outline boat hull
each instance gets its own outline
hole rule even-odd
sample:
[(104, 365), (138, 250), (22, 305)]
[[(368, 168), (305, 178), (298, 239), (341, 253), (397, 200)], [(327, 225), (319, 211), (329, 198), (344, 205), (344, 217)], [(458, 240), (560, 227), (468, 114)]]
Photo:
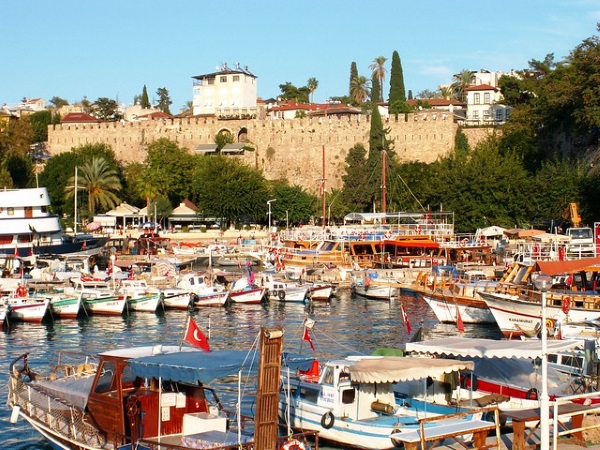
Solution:
[(123, 315), (127, 302), (127, 300), (123, 297), (114, 296), (112, 297), (92, 297), (84, 298), (83, 302), (85, 308), (89, 313), (99, 315)]
[(79, 314), (81, 310), (82, 306), (82, 299), (78, 296), (74, 296), (72, 297), (56, 297), (52, 298), (50, 303), (51, 307), (52, 316), (59, 318), (76, 318)]
[(459, 315), (463, 323), (480, 324), (490, 324), (495, 323), (494, 317), (484, 301), (467, 297), (420, 294), (432, 310), (441, 323), (456, 323)]
[(48, 315), (50, 300), (37, 298), (28, 297), (26, 298), (14, 298), (7, 300), (10, 307), (10, 320), (22, 322), (30, 322), (39, 323)]
[(262, 288), (254, 288), (250, 289), (246, 289), (238, 291), (230, 291), (229, 296), (230, 300), (234, 303), (247, 304), (260, 304), (265, 296), (266, 289)]
[(155, 312), (159, 309), (161, 302), (161, 294), (158, 292), (151, 294), (147, 295), (135, 296), (127, 296), (127, 307), (134, 311), (143, 312)]

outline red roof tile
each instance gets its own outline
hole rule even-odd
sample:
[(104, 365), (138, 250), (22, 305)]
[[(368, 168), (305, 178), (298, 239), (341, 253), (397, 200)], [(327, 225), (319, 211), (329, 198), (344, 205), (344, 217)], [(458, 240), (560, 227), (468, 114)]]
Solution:
[(86, 113), (80, 112), (72, 112), (74, 113), (69, 113), (65, 115), (65, 116), (61, 118), (61, 123), (98, 123), (102, 122), (102, 121)]
[(465, 91), (481, 91), (490, 90), (497, 91), (497, 88), (494, 87), (488, 84), (480, 84), (482, 85), (472, 86), (470, 87), (465, 89)]

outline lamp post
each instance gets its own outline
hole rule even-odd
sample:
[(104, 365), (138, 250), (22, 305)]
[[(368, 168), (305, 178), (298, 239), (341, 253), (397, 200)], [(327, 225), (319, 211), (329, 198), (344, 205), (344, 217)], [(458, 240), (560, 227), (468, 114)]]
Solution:
[(271, 230), (271, 203), (276, 201), (276, 199), (271, 199), (267, 201), (268, 209), (268, 231), (270, 234)]
[(534, 281), (535, 286), (541, 293), (541, 310), (542, 334), (541, 338), (542, 350), (541, 367), (542, 365), (542, 390), (540, 398), (540, 450), (549, 450), (550, 446), (550, 441), (549, 436), (550, 432), (549, 421), (549, 405), (548, 382), (547, 340), (546, 313), (547, 313), (546, 300), (546, 294), (552, 284), (552, 277), (545, 274), (539, 274)]

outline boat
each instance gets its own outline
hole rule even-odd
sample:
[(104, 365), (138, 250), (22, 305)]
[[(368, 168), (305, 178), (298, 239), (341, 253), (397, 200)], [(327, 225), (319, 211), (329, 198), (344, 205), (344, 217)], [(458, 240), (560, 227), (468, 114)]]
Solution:
[(206, 306), (224, 306), (228, 298), (228, 291), (223, 285), (215, 281), (211, 273), (208, 272), (204, 273), (189, 273), (181, 276), (177, 283), (177, 287), (186, 291), (192, 294), (192, 304), (199, 307)]
[(10, 321), (11, 309), (9, 306), (1, 302), (0, 303), (0, 328)]
[(55, 293), (47, 293), (50, 297), (50, 305), (52, 318), (76, 318), (81, 312), (83, 308), (83, 305), (81, 296), (77, 294), (70, 294), (63, 292), (59, 292)]
[(73, 283), (73, 288), (65, 291), (67, 293), (74, 293), (80, 295), (84, 307), (88, 313), (103, 315), (122, 315), (127, 304), (127, 299), (123, 296), (118, 294), (109, 282), (102, 280), (86, 277), (81, 278), (75, 278), (70, 281)]
[(302, 283), (291, 282), (275, 278), (271, 273), (263, 273), (260, 277), (260, 286), (267, 288), (268, 292), (267, 294), (270, 300), (278, 300), (286, 302), (304, 302), (308, 299), (310, 289), (309, 285)]
[(309, 288), (309, 296), (311, 301), (326, 301), (330, 299), (334, 295), (335, 287), (332, 283), (318, 282), (307, 281)]
[(86, 234), (77, 234), (73, 236), (67, 236), (63, 231), (58, 216), (49, 213), (50, 199), (46, 188), (23, 188), (21, 189), (6, 189), (0, 190), (0, 246), (0, 254), (13, 255), (28, 259), (35, 255), (51, 254), (66, 255), (94, 255), (100, 253), (108, 240), (108, 238)]
[(487, 303), (479, 298), (468, 297), (454, 294), (450, 292), (445, 293), (431, 292), (426, 293), (421, 291), (417, 291), (434, 313), (437, 319), (442, 323), (457, 323), (460, 319), (463, 323), (478, 324), (492, 324), (496, 322), (494, 316), (488, 307)]
[(127, 307), (134, 311), (147, 312), (156, 312), (162, 305), (162, 298), (160, 290), (156, 288), (150, 288), (145, 279), (122, 279), (120, 283), (119, 293), (125, 297), (127, 303)]
[[(542, 390), (542, 377), (538, 361), (542, 354), (542, 344), (540, 339), (520, 341), (496, 340), (475, 338), (445, 337), (447, 338), (407, 343), (405, 349), (408, 354), (424, 357), (455, 358), (474, 362), (475, 366), (472, 372), (462, 372), (457, 386), (459, 403), (466, 404), (472, 399), (480, 405), (490, 401), (498, 403), (501, 412), (511, 411), (528, 408), (536, 408), (540, 406), (539, 394)], [(590, 382), (594, 377), (592, 354), (588, 352), (587, 363), (582, 341), (572, 340), (549, 340), (547, 344), (548, 360), (548, 392), (551, 400), (564, 396), (582, 394), (588, 390)], [(595, 398), (588, 401), (599, 403), (600, 399)]]
[(187, 309), (191, 306), (194, 294), (187, 290), (177, 287), (169, 287), (161, 289), (162, 297), (163, 302), (165, 309), (170, 309), (183, 310)]
[(353, 272), (351, 288), (353, 293), (357, 295), (371, 299), (382, 300), (390, 300), (400, 294), (400, 288), (395, 278), (391, 277), (380, 277), (377, 272), (361, 271), (361, 272)]
[(366, 357), (354, 357), (326, 362), (321, 371), (310, 369), (305, 373), (291, 374), (283, 379), (279, 407), (279, 418), (293, 429), (319, 431), (319, 438), (334, 442), (339, 445), (370, 449), (392, 449), (398, 444), (390, 435), (419, 429), (419, 418), (441, 416), (465, 411), (460, 407), (406, 398), (398, 398), (393, 389), (394, 383), (409, 380), (425, 380), (429, 377), (438, 379), (447, 374), (461, 370), (473, 369), (473, 362), (464, 361), (386, 356), (370, 356)]
[(50, 311), (50, 300), (47, 296), (30, 295), (29, 291), (24, 284), (19, 283), (15, 289), (7, 290), (4, 287), (0, 299), (0, 304), (3, 305), (6, 311), (5, 318), (6, 320), (6, 314), (10, 313), (9, 319), (20, 322), (33, 322), (40, 323), (47, 317)]
[(233, 303), (254, 304), (260, 304), (267, 296), (267, 289), (259, 286), (249, 281), (248, 277), (242, 277), (233, 283), (233, 285), (229, 291), (229, 298)]
[[(33, 360), (31, 354), (23, 354), (15, 358), (9, 365), (9, 406), (13, 408), (11, 419), (15, 424), (21, 417), (46, 439), (53, 448), (65, 450), (90, 450), (159, 448), (166, 450), (193, 448), (291, 448), (293, 436), (277, 436), (277, 395), (265, 396), (260, 394), (274, 387), (276, 395), (280, 380), (279, 371), (266, 373), (269, 367), (280, 368), (283, 345), (283, 329), (261, 327), (260, 348), (251, 352), (235, 350), (201, 351), (195, 348), (160, 345), (115, 349), (92, 355), (62, 351), (49, 367), (29, 363)], [(216, 391), (205, 384), (245, 371), (256, 359), (259, 354), (259, 374), (267, 374), (259, 380), (256, 399), (257, 410), (255, 420), (236, 411), (225, 410)], [(273, 412), (276, 421), (269, 420), (269, 411)]]

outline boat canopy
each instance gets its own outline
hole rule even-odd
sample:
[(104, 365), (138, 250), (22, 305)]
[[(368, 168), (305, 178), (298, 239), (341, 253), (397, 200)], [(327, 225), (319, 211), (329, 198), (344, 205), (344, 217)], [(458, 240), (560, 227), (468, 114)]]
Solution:
[[(541, 340), (529, 340), (525, 341), (507, 340), (500, 340), (465, 338), (449, 338), (431, 340), (418, 342), (410, 342), (406, 344), (406, 352), (413, 352), (446, 355), (457, 357), (504, 358), (529, 358), (534, 359), (542, 356)], [(552, 340), (547, 342), (547, 353), (553, 353), (572, 349), (582, 344), (577, 340)]]
[(463, 370), (474, 370), (474, 363), (470, 361), (461, 361), (446, 359), (439, 359), (403, 357), (395, 357), (391, 356), (387, 357), (362, 359), (349, 367), (351, 380), (355, 382), (370, 383), (392, 383), (403, 381), (417, 380), (429, 377), (440, 378), (443, 374)]
[(536, 261), (536, 270), (551, 276), (581, 271), (590, 268), (593, 266), (600, 265), (600, 257), (594, 257), (592, 258), (584, 258), (565, 261)]

